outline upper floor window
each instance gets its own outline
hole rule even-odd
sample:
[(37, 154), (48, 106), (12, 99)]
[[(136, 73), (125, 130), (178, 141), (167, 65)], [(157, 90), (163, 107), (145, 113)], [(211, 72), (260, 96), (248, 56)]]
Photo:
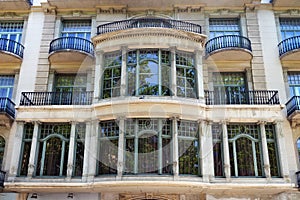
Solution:
[(84, 92), (86, 91), (86, 87), (87, 79), (86, 74), (57, 74), (55, 80), (55, 85), (54, 90), (57, 92)]
[(280, 25), (281, 35), (282, 40), (292, 37), (296, 36), (300, 36), (300, 18), (280, 18), (279, 23), (280, 21)]
[(62, 37), (76, 37), (83, 38), (89, 40), (90, 40), (91, 36), (91, 21), (89, 20), (79, 21), (75, 21), (71, 20), (73, 21), (63, 21), (62, 29), (61, 34)]
[(14, 76), (12, 75), (0, 75), (0, 97), (5, 97), (12, 98), (14, 83)]
[(293, 96), (300, 96), (300, 73), (298, 72), (289, 72), (288, 75), (288, 80), (290, 91), (290, 95)]
[(0, 38), (3, 38), (15, 41), (20, 43), (22, 38), (23, 24), (23, 22), (0, 22)]
[(210, 38), (214, 38), (219, 36), (230, 35), (240, 35), (240, 28), (239, 21), (237, 18), (225, 19), (221, 18), (223, 19), (209, 19), (209, 34)]
[(0, 171), (2, 168), (3, 161), (5, 146), (5, 140), (1, 135), (0, 138)]

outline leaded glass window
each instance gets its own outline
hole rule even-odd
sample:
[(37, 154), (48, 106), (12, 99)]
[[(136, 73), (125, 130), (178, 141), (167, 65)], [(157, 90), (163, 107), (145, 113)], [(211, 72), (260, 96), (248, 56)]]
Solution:
[(178, 144), (179, 174), (200, 175), (199, 158), (199, 152), (200, 146), (199, 148), (198, 124), (197, 122), (191, 121), (182, 120), (178, 122)]
[(38, 145), (38, 155), (36, 173), (37, 176), (66, 176), (69, 146), (70, 135), (71, 129), (71, 125), (63, 123), (59, 124), (46, 123), (41, 125), (41, 129), (39, 134)]
[(281, 18), (279, 19), (280, 25), (280, 27), (282, 40), (292, 37), (296, 36), (300, 36), (300, 18)]
[(99, 144), (100, 148), (98, 154), (99, 152), (98, 173), (99, 175), (110, 174), (117, 174), (118, 150), (118, 149), (119, 127), (116, 121), (112, 120), (110, 121), (104, 121), (100, 122), (100, 129)]
[(227, 19), (221, 18), (223, 19), (209, 19), (209, 24), (210, 38), (227, 35), (240, 35), (240, 30), (239, 19), (235, 18), (231, 18)]
[(197, 97), (196, 88), (196, 73), (194, 59), (194, 55), (189, 53), (176, 53), (176, 70), (177, 92), (177, 96), (182, 97), (195, 98)]
[(26, 176), (28, 172), (28, 167), (30, 154), (32, 141), (34, 126), (32, 123), (27, 123), (25, 124), (24, 125), (24, 130), (22, 142), (21, 153), (19, 169), (19, 175), (22, 176)]
[(103, 83), (103, 98), (107, 98), (120, 96), (121, 75), (121, 73), (122, 56), (120, 50), (116, 52), (107, 54), (104, 55), (104, 64)]
[(2, 168), (4, 155), (5, 145), (5, 140), (1, 135), (0, 138), (0, 171)]
[(80, 124), (76, 124), (75, 133), (75, 137), (74, 156), (74, 163), (73, 176), (82, 176), (83, 168), (84, 157), (85, 141), (85, 135), (86, 127), (85, 123), (78, 123)]
[(61, 34), (62, 37), (76, 37), (83, 38), (89, 40), (90, 40), (91, 36), (91, 22), (90, 20), (86, 20), (74, 21), (70, 20), (72, 21), (63, 21), (62, 29)]
[(265, 127), (267, 143), (269, 157), (270, 169), (272, 178), (273, 177), (279, 177), (280, 175), (280, 170), (279, 166), (277, 146), (276, 139), (275, 125), (271, 124), (266, 124)]
[(263, 164), (261, 142), (260, 133), (259, 129), (259, 125), (255, 124), (228, 124), (227, 127), (228, 132), (229, 152), (230, 156), (231, 176), (238, 177), (244, 176), (263, 177), (263, 170), (262, 166)]
[(5, 97), (12, 98), (14, 83), (14, 76), (12, 75), (0, 75), (0, 97)]
[(290, 95), (293, 96), (300, 96), (300, 72), (289, 72), (288, 75), (288, 80), (290, 91)]
[(125, 166), (124, 173), (127, 174), (149, 173), (168, 174), (172, 174), (171, 141), (171, 121), (167, 119), (127, 119), (125, 124), (125, 141), (126, 139), (125, 146), (126, 150), (125, 155)]
[(128, 84), (128, 94), (133, 96), (138, 95), (145, 95), (166, 96), (170, 96), (170, 54), (168, 51), (153, 49), (147, 49), (143, 50), (139, 50), (133, 51), (128, 52), (127, 57), (127, 62)]
[(224, 167), (223, 160), (223, 151), (222, 132), (222, 125), (220, 124), (212, 124), (212, 128), (213, 146), (214, 166), (214, 172), (215, 176), (224, 176), (224, 172), (223, 165)]
[(246, 81), (245, 74), (241, 72), (223, 72), (219, 73), (213, 73), (214, 96), (214, 102), (217, 104), (244, 104), (248, 102), (248, 99), (246, 89)]

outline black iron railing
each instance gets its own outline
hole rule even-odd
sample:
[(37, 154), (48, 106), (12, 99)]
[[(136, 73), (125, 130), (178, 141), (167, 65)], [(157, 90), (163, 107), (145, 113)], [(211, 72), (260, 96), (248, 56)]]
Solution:
[(286, 103), (287, 115), (288, 116), (290, 116), (294, 111), (299, 110), (300, 110), (300, 96), (294, 96)]
[(10, 100), (9, 98), (5, 97), (0, 97), (0, 112), (3, 112), (7, 114), (13, 118), (15, 118), (15, 103)]
[(83, 38), (73, 37), (59, 37), (61, 38), (54, 39), (50, 44), (49, 54), (53, 52), (65, 50), (74, 50), (86, 53), (92, 56), (94, 56), (94, 48), (92, 42)]
[(93, 92), (89, 91), (90, 92), (22, 92), (20, 103), (21, 106), (35, 106), (54, 105), (90, 105), (92, 104), (93, 96)]
[(294, 37), (288, 38), (282, 41), (278, 44), (279, 51), (279, 55), (281, 56), (288, 52), (298, 49), (300, 49), (300, 36), (296, 36)]
[(132, 19), (120, 21), (117, 21), (101, 25), (97, 27), (97, 34), (102, 34), (116, 31), (129, 29), (134, 28), (167, 28), (197, 33), (201, 34), (201, 26), (196, 24), (191, 23), (182, 21), (169, 19), (153, 18), (141, 18), (137, 19)]
[(236, 104), (240, 104), (261, 105), (272, 105), (279, 104), (279, 98), (278, 91), (269, 91), (257, 90), (255, 91), (250, 91), (234, 93), (235, 92), (229, 92), (225, 91), (223, 92), (205, 91), (205, 100), (207, 105), (217, 105)]
[(6, 172), (1, 170), (0, 171), (0, 187), (2, 187), (3, 189), (4, 185)]
[(213, 38), (207, 41), (205, 45), (206, 55), (207, 55), (217, 50), (223, 49), (226, 48), (241, 48), (246, 49), (252, 52), (251, 43), (249, 39), (245, 37), (237, 35), (223, 35), (225, 36), (221, 36)]
[(21, 44), (13, 40), (8, 39), (4, 38), (0, 38), (0, 51), (4, 51), (10, 53), (11, 53), (20, 58), (23, 58), (24, 46)]

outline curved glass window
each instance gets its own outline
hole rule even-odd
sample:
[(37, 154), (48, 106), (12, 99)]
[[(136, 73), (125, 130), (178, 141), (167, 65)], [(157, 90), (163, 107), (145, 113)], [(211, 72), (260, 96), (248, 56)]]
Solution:
[(166, 96), (170, 96), (170, 54), (168, 51), (158, 50), (138, 50), (136, 51), (132, 51), (128, 53), (127, 60), (128, 85), (128, 95), (134, 96), (137, 95), (143, 95)]
[(0, 138), (0, 171), (2, 168), (3, 161), (5, 146), (5, 140), (1, 135)]

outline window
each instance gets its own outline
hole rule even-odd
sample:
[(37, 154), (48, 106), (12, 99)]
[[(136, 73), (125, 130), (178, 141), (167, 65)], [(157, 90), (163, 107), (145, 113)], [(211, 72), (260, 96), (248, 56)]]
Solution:
[(69, 146), (70, 135), (71, 129), (71, 124), (55, 124), (47, 123), (41, 125), (41, 129), (39, 134), (38, 143), (38, 155), (36, 173), (37, 176), (66, 176)]
[(78, 123), (80, 124), (76, 124), (75, 134), (76, 132), (75, 138), (74, 155), (74, 159), (73, 176), (82, 176), (83, 168), (85, 143), (85, 137), (86, 125), (83, 123)]
[(115, 121), (102, 121), (104, 122), (100, 122), (100, 128), (99, 145), (100, 147), (99, 152), (98, 173), (99, 175), (110, 174), (117, 174), (118, 150), (119, 126), (118, 125)]
[(14, 76), (12, 75), (0, 75), (0, 97), (7, 97), (11, 99), (12, 98), (14, 83)]
[(85, 20), (87, 21), (64, 21), (62, 26), (61, 36), (64, 37), (76, 37), (83, 38), (89, 40), (90, 40), (91, 36), (91, 24), (90, 20)]
[(168, 174), (172, 174), (171, 141), (171, 121), (167, 119), (131, 119), (126, 120), (125, 135), (126, 133), (125, 140), (126, 140), (125, 145), (126, 150), (125, 155), (125, 165), (124, 174), (136, 174), (140, 173), (144, 174), (149, 173)]
[(246, 176), (263, 177), (263, 166), (261, 140), (260, 136), (259, 125), (253, 124), (228, 124), (227, 127), (228, 132), (229, 152), (230, 156), (231, 176), (238, 177), (242, 176)]
[(4, 155), (5, 145), (5, 140), (1, 135), (0, 138), (0, 171), (2, 168)]
[(247, 103), (248, 100), (246, 90), (246, 85), (245, 74), (241, 72), (236, 72), (230, 73), (226, 72), (222, 72), (220, 73), (213, 73), (214, 95), (214, 102), (218, 104), (240, 104)]
[(198, 128), (198, 124), (197, 122), (189, 121), (185, 121), (183, 120), (178, 122), (178, 144), (179, 174), (200, 175), (199, 158), (199, 149)]
[(214, 165), (214, 173), (216, 177), (220, 177), (224, 176), (223, 165), (224, 167), (223, 160), (223, 154), (222, 135), (222, 129), (221, 124), (213, 124), (212, 127), (213, 146)]
[(282, 40), (292, 37), (296, 36), (300, 36), (300, 18), (281, 18), (280, 20), (279, 18), (281, 34)]
[(277, 148), (276, 138), (275, 125), (271, 124), (266, 124), (265, 127), (267, 143), (268, 150), (271, 175), (273, 177), (279, 177), (280, 175), (280, 171), (278, 157), (279, 159)]
[(290, 95), (293, 96), (300, 96), (300, 72), (289, 72), (288, 75), (288, 80), (290, 91)]
[(122, 57), (121, 52), (117, 52), (106, 54), (104, 56), (104, 64), (103, 83), (103, 98), (107, 98), (120, 96), (121, 75), (121, 71)]
[(210, 38), (214, 38), (219, 36), (230, 35), (240, 35), (240, 31), (239, 20), (234, 18), (230, 19), (210, 19), (209, 22), (209, 34)]
[(185, 53), (176, 53), (176, 70), (177, 90), (177, 96), (182, 97), (196, 98), (197, 97), (196, 88), (196, 73), (193, 54)]
[(21, 154), (19, 170), (19, 175), (22, 176), (26, 176), (28, 172), (28, 167), (30, 154), (32, 141), (34, 125), (30, 123), (26, 123), (24, 126), (24, 132), (23, 137), (21, 150)]
[(168, 51), (160, 50), (138, 50), (134, 51), (128, 52), (127, 59), (128, 84), (128, 94), (133, 96), (136, 95), (145, 95), (166, 96), (170, 96), (170, 54)]

